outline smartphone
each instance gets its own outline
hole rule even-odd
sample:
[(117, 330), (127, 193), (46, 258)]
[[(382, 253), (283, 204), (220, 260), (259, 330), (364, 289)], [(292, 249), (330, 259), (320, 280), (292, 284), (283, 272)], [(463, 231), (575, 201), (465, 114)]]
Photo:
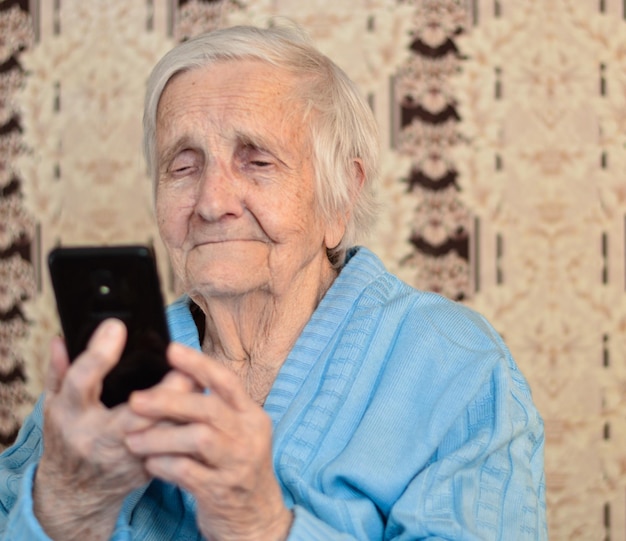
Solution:
[(165, 352), (170, 340), (154, 253), (148, 246), (128, 246), (76, 247), (57, 247), (49, 253), (48, 264), (59, 316), (69, 356), (72, 361), (85, 350), (90, 337), (97, 326), (106, 318), (117, 318), (127, 326), (127, 341), (119, 362), (104, 378), (101, 400), (105, 406), (112, 407), (127, 400), (132, 391), (149, 388), (159, 382), (169, 370)]

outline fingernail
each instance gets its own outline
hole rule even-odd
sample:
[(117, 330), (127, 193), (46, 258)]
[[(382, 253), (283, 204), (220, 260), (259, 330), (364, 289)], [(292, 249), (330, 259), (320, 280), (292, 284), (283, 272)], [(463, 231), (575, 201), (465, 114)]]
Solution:
[(115, 319), (111, 318), (104, 321), (101, 325), (101, 329), (100, 330), (103, 337), (110, 338), (114, 338), (120, 336), (124, 329), (124, 325), (122, 321)]
[(88, 344), (92, 345), (96, 343), (102, 344), (115, 344), (120, 341), (125, 328), (125, 327), (122, 321), (111, 318), (103, 321), (97, 328), (90, 339)]
[(147, 400), (144, 393), (140, 391), (136, 391), (132, 392), (129, 398), (129, 404), (131, 405), (131, 409), (134, 406), (141, 406), (145, 404)]
[(132, 451), (138, 450), (137, 449), (140, 440), (139, 439), (139, 438), (133, 435), (127, 435), (125, 438), (125, 445)]

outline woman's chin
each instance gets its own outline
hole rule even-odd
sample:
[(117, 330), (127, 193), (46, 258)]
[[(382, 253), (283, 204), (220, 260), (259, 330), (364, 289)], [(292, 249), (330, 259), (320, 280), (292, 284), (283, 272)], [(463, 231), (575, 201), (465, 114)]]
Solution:
[(267, 289), (268, 280), (260, 267), (253, 267), (236, 265), (232, 266), (222, 264), (218, 265), (208, 265), (187, 274), (187, 290), (192, 296), (197, 295), (207, 298), (229, 296), (239, 296), (256, 291)]

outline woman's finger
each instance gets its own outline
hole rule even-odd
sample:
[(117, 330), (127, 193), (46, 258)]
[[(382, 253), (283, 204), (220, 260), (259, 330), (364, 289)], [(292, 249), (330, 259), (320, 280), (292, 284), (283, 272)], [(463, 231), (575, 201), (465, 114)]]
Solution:
[(61, 390), (62, 383), (69, 366), (69, 357), (63, 339), (57, 335), (50, 341), (50, 362), (48, 368), (46, 377), (45, 388), (48, 393), (56, 394)]
[(206, 465), (220, 463), (225, 457), (216, 455), (228, 448), (224, 443), (224, 435), (208, 426), (199, 424), (176, 425), (171, 423), (159, 423), (149, 430), (128, 435), (125, 441), (130, 450), (136, 455), (159, 455), (163, 454), (192, 456)]
[(235, 410), (216, 393), (211, 392), (207, 394), (198, 392), (175, 392), (164, 389), (153, 389), (134, 393), (129, 403), (130, 408), (136, 415), (157, 421), (165, 420), (178, 425), (196, 423), (210, 427), (214, 430), (232, 436), (241, 433), (244, 426), (254, 421), (260, 412), (251, 410), (244, 413)]
[(200, 423), (211, 427), (223, 433), (234, 434), (241, 430), (243, 415), (246, 419), (254, 417), (254, 412), (250, 411), (242, 415), (227, 404), (215, 393), (203, 394), (196, 392), (172, 392), (168, 390), (159, 390), (156, 389), (134, 393), (129, 403), (131, 409), (138, 415), (156, 420), (165, 419), (176, 424), (191, 423)]
[(170, 370), (159, 383), (151, 389), (165, 389), (176, 392), (184, 392), (201, 391), (202, 389), (194, 379), (186, 374), (176, 370)]
[(218, 395), (233, 408), (239, 411), (246, 411), (254, 403), (246, 392), (237, 376), (226, 367), (213, 361), (206, 355), (193, 349), (177, 343), (172, 343), (168, 349), (168, 358), (172, 366), (191, 377), (203, 388), (209, 389)]

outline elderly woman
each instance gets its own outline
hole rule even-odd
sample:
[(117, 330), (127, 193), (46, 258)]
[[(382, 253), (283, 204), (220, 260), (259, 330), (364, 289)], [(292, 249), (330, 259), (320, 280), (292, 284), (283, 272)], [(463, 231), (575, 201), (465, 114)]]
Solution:
[(366, 230), (373, 218), (372, 188), (377, 174), (377, 135), (372, 113), (344, 73), (294, 29), (236, 27), (206, 34), (179, 45), (160, 61), (149, 79), (144, 117), (146, 157), (156, 185), (156, 213), (159, 229), (184, 295), (167, 310), (174, 343), (167, 352), (173, 370), (154, 388), (134, 393), (128, 402), (107, 410), (98, 400), (102, 379), (118, 359), (125, 340), (125, 327), (113, 319), (99, 326), (86, 350), (70, 367), (63, 341), (53, 340), (47, 389), (13, 446), (0, 458), (0, 539), (57, 540), (283, 540), (546, 539), (542, 427), (528, 387), (501, 339), (481, 316), (437, 295), (416, 291), (388, 273), (373, 252), (354, 246), (356, 235)]

